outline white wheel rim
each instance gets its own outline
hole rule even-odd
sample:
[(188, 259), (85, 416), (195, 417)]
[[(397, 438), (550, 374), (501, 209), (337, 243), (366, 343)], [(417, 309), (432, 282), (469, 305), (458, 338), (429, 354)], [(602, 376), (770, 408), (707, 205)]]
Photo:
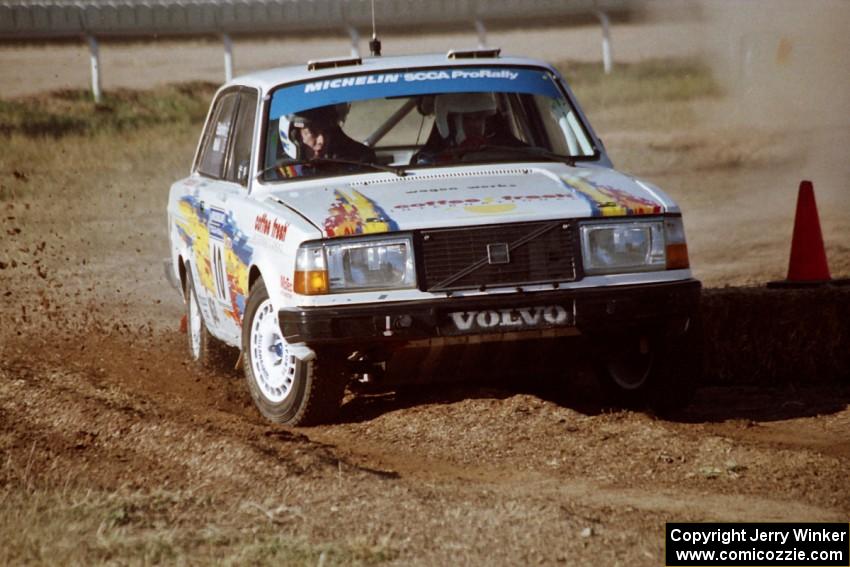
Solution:
[(292, 390), (296, 375), (297, 360), (290, 352), (288, 346), (282, 336), (276, 314), (271, 301), (267, 299), (260, 306), (255, 314), (251, 324), (250, 341), (250, 356), (254, 379), (264, 397), (274, 403), (279, 403), (286, 399)]
[(200, 358), (201, 342), (201, 327), (202, 321), (197, 298), (193, 289), (190, 290), (189, 305), (189, 322), (190, 344), (192, 357), (196, 360)]

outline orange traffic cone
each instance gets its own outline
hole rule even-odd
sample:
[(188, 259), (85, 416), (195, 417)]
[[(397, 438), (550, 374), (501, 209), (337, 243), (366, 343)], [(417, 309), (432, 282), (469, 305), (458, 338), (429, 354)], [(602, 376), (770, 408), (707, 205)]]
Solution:
[(828, 266), (814, 193), (812, 182), (807, 180), (800, 183), (794, 225), (788, 273), (786, 280), (767, 283), (769, 287), (803, 287), (827, 284), (832, 281)]

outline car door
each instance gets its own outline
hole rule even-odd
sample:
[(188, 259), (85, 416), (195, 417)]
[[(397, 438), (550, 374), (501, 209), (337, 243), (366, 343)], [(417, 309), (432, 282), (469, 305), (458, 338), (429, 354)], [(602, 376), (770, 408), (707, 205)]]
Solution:
[(252, 252), (246, 232), (247, 194), (258, 97), (257, 90), (243, 87), (232, 93), (234, 103), (223, 100), (222, 112), (215, 126), (214, 136), (208, 140), (210, 153), (202, 155), (199, 172), (203, 167), (206, 175), (216, 174), (215, 179), (204, 188), (203, 197), (209, 238), (209, 274), (211, 280), (207, 299), (212, 315), (211, 332), (215, 326), (214, 334), (232, 344), (238, 344), (241, 333), (241, 321), (247, 294), (247, 284)]
[(227, 285), (223, 278), (224, 271), (222, 267), (225, 259), (223, 234), (221, 229), (225, 219), (224, 211), (215, 206), (224, 181), (225, 166), (232, 135), (233, 125), (239, 102), (239, 89), (234, 89), (221, 92), (215, 102), (205, 129), (195, 166), (195, 172), (200, 179), (193, 193), (189, 198), (200, 228), (194, 236), (192, 274), (195, 279), (195, 288), (204, 318), (212, 334), (230, 343), (229, 333), (224, 332), (228, 325), (224, 319), (224, 305), (228, 296)]

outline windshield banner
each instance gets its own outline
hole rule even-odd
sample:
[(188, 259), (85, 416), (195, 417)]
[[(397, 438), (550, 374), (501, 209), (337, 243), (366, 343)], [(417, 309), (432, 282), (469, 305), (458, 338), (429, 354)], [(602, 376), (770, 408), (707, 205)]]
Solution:
[(465, 92), (512, 92), (560, 98), (560, 93), (553, 77), (547, 71), (514, 67), (460, 68), (456, 67), (445, 69), (426, 69), (406, 71), (395, 71), (334, 77), (277, 89), (273, 95), (269, 119), (273, 120), (300, 110), (354, 101), (378, 98)]

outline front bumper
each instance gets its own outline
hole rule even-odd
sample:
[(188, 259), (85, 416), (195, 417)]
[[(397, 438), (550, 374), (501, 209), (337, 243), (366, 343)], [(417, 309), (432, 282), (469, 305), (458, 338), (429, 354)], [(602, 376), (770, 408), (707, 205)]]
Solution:
[(693, 279), (674, 282), (518, 293), (507, 293), (468, 297), (452, 297), (423, 301), (386, 302), (334, 307), (310, 307), (280, 310), (280, 327), (287, 342), (317, 346), (346, 343), (355, 348), (359, 345), (413, 341), (446, 337), (481, 336), (519, 333), (532, 335), (539, 332), (568, 331), (591, 335), (638, 328), (684, 325), (698, 312), (701, 283)]

